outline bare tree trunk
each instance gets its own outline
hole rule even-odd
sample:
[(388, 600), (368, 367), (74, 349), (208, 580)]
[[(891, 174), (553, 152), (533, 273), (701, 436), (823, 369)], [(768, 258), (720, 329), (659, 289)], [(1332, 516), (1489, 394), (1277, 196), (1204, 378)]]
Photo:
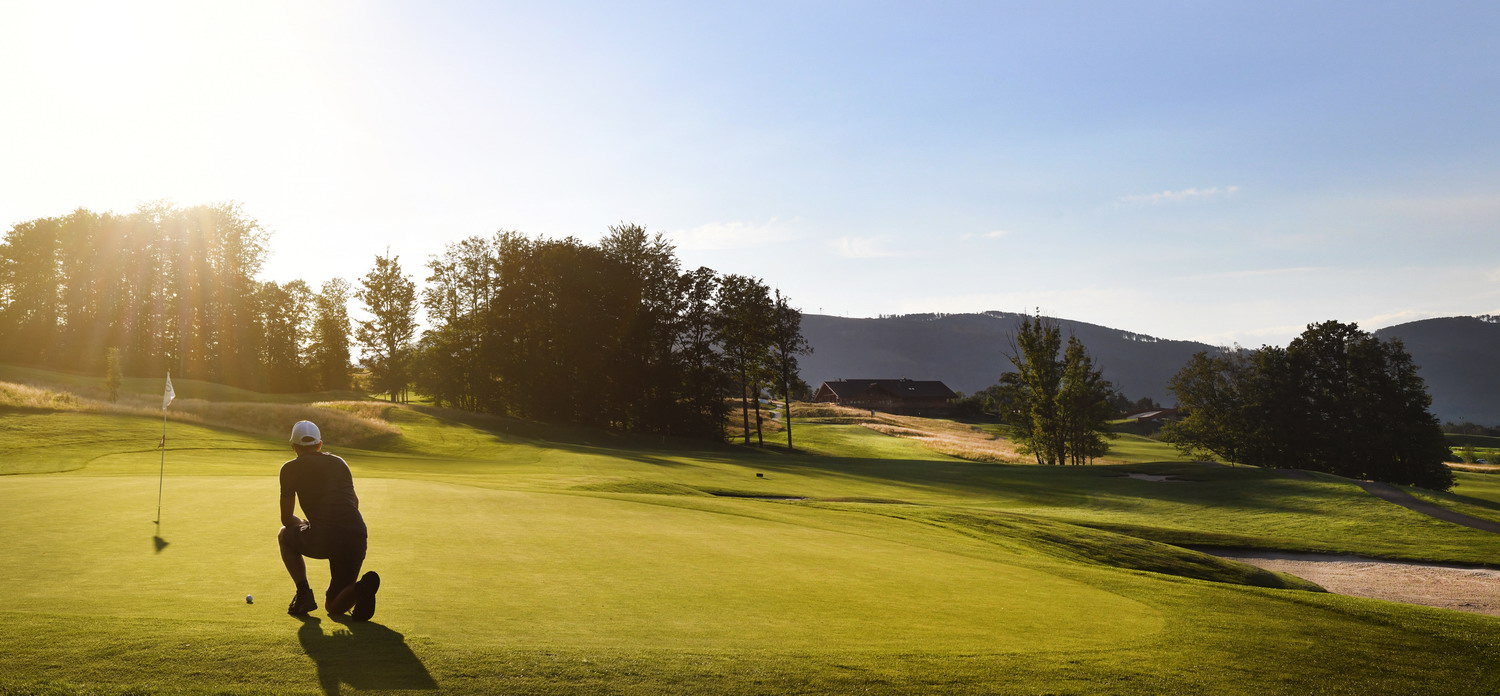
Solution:
[(792, 421), (791, 422), (790, 402), (789, 383), (784, 380), (783, 383), (784, 407), (782, 421), (787, 433), (787, 448), (789, 452), (793, 450)]
[(760, 398), (759, 398), (761, 391), (758, 377), (753, 384), (753, 392), (752, 396), (755, 405), (756, 423), (756, 434), (759, 447), (764, 447), (764, 442), (762, 428), (762, 416), (760, 406)]
[(749, 444), (750, 440), (749, 413), (749, 407), (746, 399), (749, 390), (748, 377), (746, 372), (742, 369), (741, 374), (741, 391), (742, 411), (744, 434), (744, 444)]

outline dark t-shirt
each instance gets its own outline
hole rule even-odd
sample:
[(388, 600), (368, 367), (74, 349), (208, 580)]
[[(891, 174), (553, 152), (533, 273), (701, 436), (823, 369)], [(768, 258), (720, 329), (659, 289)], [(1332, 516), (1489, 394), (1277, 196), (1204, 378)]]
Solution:
[(333, 529), (362, 536), (366, 535), (366, 526), (358, 508), (358, 502), (348, 465), (339, 457), (321, 451), (302, 455), (284, 464), (280, 471), (280, 484), (282, 495), (295, 494), (308, 521), (314, 528)]

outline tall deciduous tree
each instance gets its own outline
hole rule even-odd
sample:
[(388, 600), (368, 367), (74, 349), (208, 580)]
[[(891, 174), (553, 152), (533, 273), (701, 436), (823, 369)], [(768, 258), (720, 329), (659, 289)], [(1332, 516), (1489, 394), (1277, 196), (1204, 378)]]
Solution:
[(1041, 317), (1026, 317), (1013, 337), (1009, 358), (1015, 371), (1002, 376), (1001, 384), (1014, 400), (1014, 404), (1021, 417), (1014, 436), (1024, 450), (1032, 454), (1039, 464), (1082, 464), (1107, 452), (1106, 427), (1111, 412), (1107, 401), (1113, 389), (1093, 363), (1081, 341), (1071, 337), (1064, 352), (1060, 328)]
[(798, 367), (798, 356), (812, 353), (812, 348), (800, 332), (801, 312), (790, 304), (789, 300), (778, 288), (774, 293), (774, 299), (770, 329), (771, 358), (776, 372), (784, 403), (782, 418), (787, 435), (787, 450), (793, 449), (792, 417), (790, 405), (793, 381), (797, 379)]
[(479, 411), (493, 404), (493, 369), (484, 360), (495, 337), (489, 326), (491, 305), (499, 280), (494, 246), (489, 239), (475, 236), (448, 245), (444, 252), (427, 262), (430, 273), (422, 296), (424, 308), (434, 327), (423, 334), (420, 349), (422, 356), (414, 373), (419, 389), (433, 398), (437, 404)]
[(732, 274), (723, 277), (719, 285), (717, 300), (719, 321), (718, 332), (725, 361), (738, 386), (738, 394), (741, 404), (745, 443), (749, 444), (751, 432), (750, 413), (752, 398), (759, 428), (759, 399), (758, 380), (768, 363), (771, 326), (774, 306), (767, 286), (757, 278)]
[(324, 283), (312, 301), (311, 335), (307, 347), (307, 363), (314, 382), (321, 391), (347, 390), (350, 385), (350, 355), (351, 323), (347, 308), (351, 293), (351, 286), (345, 279), (335, 278)]
[(375, 389), (387, 393), (393, 402), (403, 397), (410, 381), (409, 366), (416, 325), (416, 293), (414, 281), (402, 273), (398, 257), (376, 256), (374, 268), (361, 280), (361, 285), (355, 294), (372, 318), (359, 321), (355, 334), (362, 351), (362, 360), (371, 373)]
[(700, 267), (680, 276), (677, 285), (682, 302), (678, 320), (677, 349), (682, 365), (682, 380), (692, 425), (687, 432), (702, 437), (716, 433), (723, 438), (728, 414), (724, 398), (729, 386), (725, 357), (717, 348), (721, 341), (719, 332), (721, 327), (715, 303), (721, 278), (710, 268)]
[(1096, 457), (1102, 456), (1109, 450), (1106, 439), (1107, 423), (1114, 416), (1107, 399), (1113, 390), (1112, 384), (1103, 378), (1081, 341), (1075, 337), (1070, 337), (1063, 358), (1062, 378), (1058, 394), (1058, 412), (1061, 419), (1063, 450), (1059, 452), (1059, 459), (1075, 465), (1089, 463)]

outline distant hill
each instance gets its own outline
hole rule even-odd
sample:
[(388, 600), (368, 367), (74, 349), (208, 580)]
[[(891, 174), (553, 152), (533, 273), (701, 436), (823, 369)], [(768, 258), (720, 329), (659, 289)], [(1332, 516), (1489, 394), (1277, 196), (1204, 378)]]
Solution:
[[(941, 380), (957, 391), (972, 393), (995, 383), (1010, 366), (1005, 357), (1009, 338), (1024, 315), (988, 311), (982, 314), (925, 314), (859, 319), (809, 314), (803, 315), (803, 333), (816, 352), (801, 359), (803, 379), (814, 387), (829, 379), (902, 377)], [(1457, 317), (1416, 321), (1375, 331), (1381, 339), (1400, 338), (1411, 353), (1433, 397), (1433, 412), (1445, 420), (1466, 420), (1489, 426), (1500, 424), (1500, 317)], [(1065, 335), (1072, 333), (1084, 341), (1107, 377), (1132, 400), (1148, 396), (1168, 405), (1174, 401), (1166, 384), (1194, 352), (1216, 348), (1199, 342), (1166, 340), (1082, 322), (1057, 319)]]
[[(814, 354), (801, 358), (801, 377), (815, 388), (823, 381), (842, 378), (900, 378), (943, 380), (952, 389), (971, 394), (996, 383), (1000, 375), (1011, 367), (1005, 356), (1009, 340), (1024, 315), (1016, 313), (988, 312), (981, 314), (915, 314), (872, 319), (803, 314), (802, 332), (814, 349)], [(1198, 342), (1165, 340), (1082, 322), (1057, 319), (1065, 337), (1071, 333), (1083, 340), (1105, 375), (1132, 400), (1147, 396), (1165, 403), (1173, 401), (1166, 384), (1192, 354), (1215, 347)]]
[(1411, 354), (1433, 398), (1432, 410), (1443, 420), (1472, 422), (1488, 426), (1500, 425), (1500, 317), (1450, 317), (1417, 321), (1380, 329), (1374, 334), (1383, 339), (1400, 338)]

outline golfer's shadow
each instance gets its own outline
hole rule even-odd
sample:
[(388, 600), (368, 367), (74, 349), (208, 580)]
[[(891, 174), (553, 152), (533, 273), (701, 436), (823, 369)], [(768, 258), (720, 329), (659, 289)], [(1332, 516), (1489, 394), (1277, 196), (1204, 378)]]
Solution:
[(326, 695), (332, 696), (340, 693), (341, 686), (346, 684), (358, 690), (436, 690), (438, 686), (425, 667), (405, 643), (403, 635), (377, 623), (352, 621), (344, 617), (330, 617), (337, 626), (329, 633), (324, 633), (321, 619), (310, 616), (299, 616), (303, 623), (298, 632), (298, 638), (305, 652), (315, 662), (319, 684)]

